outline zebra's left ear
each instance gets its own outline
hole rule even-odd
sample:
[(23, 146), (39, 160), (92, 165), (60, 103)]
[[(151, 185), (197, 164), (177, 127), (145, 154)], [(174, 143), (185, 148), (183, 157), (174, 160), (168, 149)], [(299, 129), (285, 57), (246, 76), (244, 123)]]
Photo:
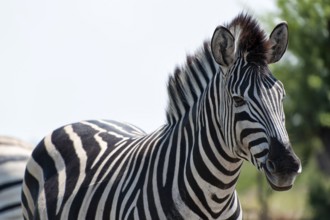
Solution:
[(270, 45), (270, 49), (267, 55), (267, 59), (268, 63), (274, 63), (280, 60), (287, 48), (288, 44), (288, 26), (286, 22), (282, 22), (276, 26), (270, 35), (268, 42)]

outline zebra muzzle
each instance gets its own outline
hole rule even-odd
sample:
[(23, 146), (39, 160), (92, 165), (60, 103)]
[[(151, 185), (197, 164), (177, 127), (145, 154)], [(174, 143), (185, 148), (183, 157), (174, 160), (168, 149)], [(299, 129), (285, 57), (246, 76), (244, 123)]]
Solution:
[(270, 150), (268, 158), (263, 166), (267, 180), (272, 188), (277, 191), (282, 191), (291, 189), (296, 177), (300, 174), (302, 169), (300, 160), (293, 151), (291, 146), (289, 144), (285, 145), (280, 142), (276, 139), (272, 137), (270, 146)]

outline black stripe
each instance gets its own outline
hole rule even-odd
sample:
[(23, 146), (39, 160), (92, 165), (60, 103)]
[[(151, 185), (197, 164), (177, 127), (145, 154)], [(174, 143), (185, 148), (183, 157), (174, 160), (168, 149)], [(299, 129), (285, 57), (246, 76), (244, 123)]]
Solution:
[(5, 183), (0, 185), (0, 194), (2, 190), (5, 190), (12, 187), (19, 186), (21, 185), (23, 180), (21, 178), (20, 180), (16, 180), (11, 182)]
[(249, 141), (249, 145), (248, 148), (251, 149), (251, 148), (259, 145), (263, 143), (268, 143), (268, 140), (266, 138), (262, 137), (257, 139), (256, 139), (250, 142)]
[(205, 53), (204, 53), (209, 65), (211, 68), (212, 73), (215, 74), (216, 72), (216, 67), (214, 65), (214, 61), (213, 57), (210, 53), (209, 45), (208, 43), (204, 43), (204, 49)]
[[(58, 193), (58, 174), (53, 160), (49, 155), (45, 147), (44, 142), (43, 140), (35, 149), (32, 154), (33, 159), (37, 162), (42, 169), (43, 167), (43, 174), (45, 183), (43, 187), (44, 187), (45, 191), (50, 191), (53, 193), (46, 193), (46, 204), (48, 212), (48, 216), (56, 216), (56, 200), (57, 200), (56, 196)], [(34, 183), (36, 184), (30, 185), (34, 186), (34, 188), (28, 187), (32, 191), (37, 191), (37, 195), (32, 195), (34, 199), (32, 200), (37, 201), (38, 201), (38, 196), (39, 193), (37, 188), (38, 184), (39, 183)], [(27, 183), (28, 184), (26, 176), (25, 177), (25, 183)]]
[(189, 65), (188, 68), (189, 69), (191, 73), (193, 78), (194, 78), (194, 80), (199, 88), (200, 92), (201, 91), (205, 90), (203, 88), (202, 82), (201, 84), (199, 73), (196, 72), (192, 65)]
[[(25, 172), (24, 181), (25, 183), (30, 192), (32, 199), (35, 203), (35, 206), (38, 200), (39, 194), (39, 185), (38, 181), (35, 177), (30, 174), (31, 173), (27, 171)], [(38, 214), (39, 214), (38, 209), (34, 210), (30, 210), (28, 207), (28, 204), (25, 196), (23, 192), (22, 193), (22, 203), (25, 208), (26, 208), (29, 220), (30, 219), (37, 218)]]
[(260, 128), (247, 128), (243, 130), (240, 135), (240, 142), (242, 143), (244, 138), (252, 134), (260, 133), (264, 133), (265, 132), (264, 129)]
[(24, 215), (23, 218), (24, 216), (24, 220), (28, 219), (26, 218), (30, 219), (34, 219), (33, 218), (31, 211), (33, 211), (28, 208), (28, 204), (27, 199), (24, 193), (22, 192), (21, 198), (22, 206), (26, 208), (27, 216)]
[(202, 65), (200, 60), (196, 59), (197, 69), (199, 70), (199, 74), (201, 74), (200, 79), (202, 76), (205, 80), (206, 82), (206, 85), (209, 80), (207, 73), (207, 72), (203, 66)]
[(165, 157), (163, 156), (163, 160), (159, 160), (159, 164), (161, 168), (161, 171), (158, 169), (159, 182), (158, 183), (159, 194), (160, 198), (168, 198), (166, 199), (161, 199), (161, 204), (164, 212), (166, 216), (170, 219), (175, 219), (176, 217), (181, 220), (181, 216), (177, 209), (172, 196), (172, 190), (175, 167), (174, 167), (176, 155), (176, 150), (175, 146), (177, 146), (177, 139), (178, 139), (177, 135), (179, 131), (179, 126), (176, 126), (172, 132), (173, 137), (173, 141), (172, 145), (168, 145), (169, 141), (162, 149), (161, 155), (167, 155), (166, 154), (166, 152), (169, 151), (169, 158), (167, 171), (166, 175), (166, 179), (165, 186), (163, 186), (163, 176), (165, 161)]
[[(205, 197), (202, 190), (201, 190), (193, 176), (190, 165), (189, 161), (190, 159), (190, 154), (188, 154), (189, 156), (187, 159), (187, 168), (186, 173), (188, 182), (190, 186), (193, 190), (197, 196), (197, 197), (201, 202), (203, 205), (204, 207), (207, 203)], [(192, 202), (186, 203), (186, 204), (202, 219), (207, 219), (207, 218), (197, 205), (195, 204), (193, 200), (189, 200)], [(189, 195), (187, 192), (187, 196)], [(183, 182), (184, 184), (184, 181)]]
[(254, 155), (255, 158), (259, 158), (263, 157), (269, 153), (269, 150), (268, 149), (264, 149), (264, 150)]
[(229, 194), (225, 196), (222, 198), (217, 197), (217, 195), (213, 194), (211, 196), (212, 200), (220, 204), (221, 204), (227, 200), (229, 196)]
[(239, 216), (241, 212), (240, 206), (238, 205), (237, 204), (237, 209), (236, 210), (233, 214), (233, 215), (226, 219), (229, 220), (234, 220), (238, 219)]
[[(239, 171), (240, 167), (234, 170), (229, 170), (224, 167), (218, 159), (219, 158), (216, 158), (206, 138), (202, 138), (202, 143), (205, 153), (215, 167), (217, 167), (219, 170), (220, 171), (227, 176), (231, 176), (235, 175)], [(206, 130), (207, 129), (203, 129), (201, 132), (202, 137), (207, 137)], [(217, 147), (222, 148), (222, 146), (217, 146), (216, 144)], [(225, 158), (225, 156), (221, 155), (221, 156)], [(202, 158), (199, 159), (202, 161)], [(215, 141), (214, 138), (213, 141)]]
[(3, 207), (1, 208), (0, 209), (0, 213), (3, 212), (10, 211), (14, 209), (20, 209), (21, 207), (21, 203), (19, 202), (17, 203), (11, 204)]

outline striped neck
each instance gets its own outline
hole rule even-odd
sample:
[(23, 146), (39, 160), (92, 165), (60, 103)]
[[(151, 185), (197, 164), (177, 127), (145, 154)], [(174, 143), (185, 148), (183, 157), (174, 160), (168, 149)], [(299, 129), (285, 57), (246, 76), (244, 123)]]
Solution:
[[(193, 57), (189, 56), (185, 65), (181, 68), (176, 69), (174, 75), (169, 78), (168, 88), (169, 100), (167, 111), (167, 116), (168, 126), (171, 127), (177, 143), (176, 158), (185, 158), (185, 161), (179, 160), (174, 163), (180, 163), (182, 168), (181, 175), (179, 170), (174, 174), (179, 180), (173, 183), (189, 182), (191, 189), (183, 188), (179, 184), (172, 187), (172, 192), (173, 196), (177, 195), (178, 206), (187, 207), (188, 204), (188, 209), (198, 210), (198, 216), (203, 216), (203, 219), (213, 219), (230, 217), (240, 212), (239, 202), (236, 193), (235, 188), (243, 161), (235, 156), (230, 148), (226, 144), (223, 128), (223, 122), (221, 122), (221, 113), (225, 101), (223, 84), (225, 80), (219, 66), (212, 57), (210, 46), (210, 42), (205, 42), (203, 48), (197, 52)], [(181, 197), (182, 194), (187, 195), (185, 199)]]
[[(181, 167), (174, 171), (174, 179), (172, 189), (172, 194), (182, 211), (183, 210), (193, 209), (203, 219), (214, 219), (230, 217), (240, 213), (240, 205), (235, 190), (236, 183), (239, 176), (241, 166), (243, 161), (235, 157), (225, 143), (224, 136), (219, 123), (218, 112), (220, 107), (218, 97), (214, 95), (219, 92), (219, 87), (222, 74), (216, 73), (205, 88), (202, 94), (188, 110), (185, 114), (178, 118), (175, 124), (171, 125), (172, 129), (171, 142), (175, 144), (176, 154), (172, 154), (172, 159), (176, 158), (180, 158), (175, 161), (176, 167)], [(185, 188), (179, 183), (189, 182), (191, 188)], [(184, 216), (184, 212), (179, 214)], [(180, 195), (186, 195), (184, 198)]]

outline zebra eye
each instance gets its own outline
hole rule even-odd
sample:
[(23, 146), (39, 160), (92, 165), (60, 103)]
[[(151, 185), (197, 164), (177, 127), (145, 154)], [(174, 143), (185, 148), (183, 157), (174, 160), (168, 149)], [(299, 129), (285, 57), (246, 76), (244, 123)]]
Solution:
[(242, 97), (238, 96), (233, 96), (233, 99), (235, 103), (235, 106), (238, 107), (243, 106), (246, 102)]

